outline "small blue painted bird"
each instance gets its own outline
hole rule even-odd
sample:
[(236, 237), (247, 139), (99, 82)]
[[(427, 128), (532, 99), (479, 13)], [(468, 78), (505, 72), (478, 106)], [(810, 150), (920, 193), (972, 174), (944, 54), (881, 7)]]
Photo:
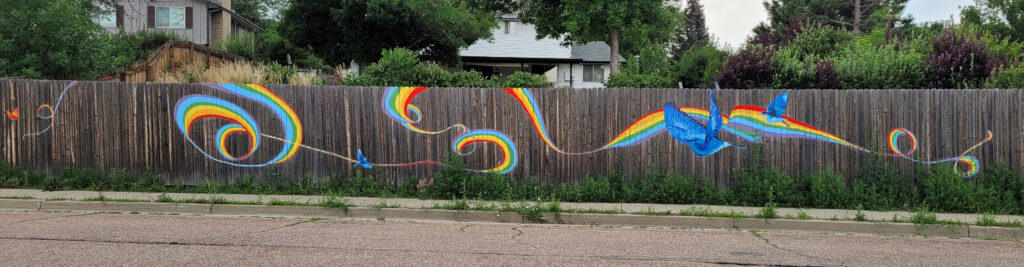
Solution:
[(373, 165), (369, 163), (363, 153), (362, 152), (360, 148), (357, 153), (357, 157), (358, 163), (354, 164), (354, 167), (360, 167), (366, 169), (371, 169)]
[(788, 93), (783, 93), (775, 98), (769, 105), (763, 113), (766, 117), (766, 122), (773, 124), (776, 123), (781, 122), (789, 128), (789, 125), (782, 116), (788, 103)]
[(710, 101), (709, 116), (708, 122), (706, 127), (701, 125), (692, 118), (680, 111), (674, 103), (670, 102), (665, 104), (664, 114), (665, 118), (665, 124), (668, 131), (675, 139), (688, 145), (695, 154), (701, 157), (707, 156), (715, 153), (726, 147), (733, 146), (744, 149), (744, 147), (725, 142), (717, 137), (722, 127), (723, 121), (720, 110), (714, 100), (713, 93), (709, 90)]

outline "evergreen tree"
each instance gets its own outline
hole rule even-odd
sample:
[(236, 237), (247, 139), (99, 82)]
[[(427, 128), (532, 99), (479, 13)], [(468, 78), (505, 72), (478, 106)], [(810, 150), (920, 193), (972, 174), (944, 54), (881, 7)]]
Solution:
[(685, 24), (677, 30), (676, 37), (676, 43), (672, 50), (673, 58), (678, 59), (688, 50), (694, 47), (699, 46), (707, 42), (709, 38), (709, 34), (707, 29), (703, 6), (698, 0), (688, 0), (683, 13), (683, 19)]

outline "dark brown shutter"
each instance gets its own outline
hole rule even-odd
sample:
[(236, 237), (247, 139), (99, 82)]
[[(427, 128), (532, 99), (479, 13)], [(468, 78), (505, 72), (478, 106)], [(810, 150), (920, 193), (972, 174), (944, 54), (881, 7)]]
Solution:
[(124, 26), (124, 6), (122, 5), (117, 5), (116, 8), (116, 27), (121, 28), (125, 27)]
[(185, 25), (186, 29), (192, 29), (193, 27), (193, 7), (186, 7), (185, 10)]
[(155, 28), (155, 7), (153, 6), (148, 6), (147, 9), (147, 27), (150, 28)]

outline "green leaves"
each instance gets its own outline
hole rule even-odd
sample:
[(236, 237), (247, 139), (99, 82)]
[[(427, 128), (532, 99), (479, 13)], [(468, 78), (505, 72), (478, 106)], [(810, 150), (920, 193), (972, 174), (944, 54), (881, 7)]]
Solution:
[(469, 46), (478, 40), (491, 38), (491, 29), (498, 26), (494, 14), (478, 9), (470, 2), (459, 0), (440, 1), (426, 0), (307, 0), (293, 2), (284, 13), (280, 27), (282, 35), (301, 47), (309, 46), (330, 65), (346, 64), (353, 60), (362, 63), (373, 62), (380, 58), (381, 51), (394, 48), (403, 48), (420, 52), (427, 58), (448, 63), (458, 62), (458, 50)]

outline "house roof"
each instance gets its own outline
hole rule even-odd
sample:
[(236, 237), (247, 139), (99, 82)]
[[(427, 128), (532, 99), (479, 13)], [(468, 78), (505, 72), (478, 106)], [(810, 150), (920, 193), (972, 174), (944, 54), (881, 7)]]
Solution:
[[(581, 45), (575, 45), (571, 47), (571, 57), (575, 59), (579, 59), (585, 62), (610, 62), (610, 46), (604, 42), (592, 42)], [(625, 62), (625, 60), (620, 54), (619, 61), (621, 62)]]
[(215, 0), (200, 0), (202, 1), (219, 8), (223, 11), (229, 13), (232, 17), (232, 21), (236, 22), (246, 28), (259, 32), (263, 32), (266, 30), (261, 27), (239, 15), (234, 12), (230, 9), (223, 6), (219, 1)]

